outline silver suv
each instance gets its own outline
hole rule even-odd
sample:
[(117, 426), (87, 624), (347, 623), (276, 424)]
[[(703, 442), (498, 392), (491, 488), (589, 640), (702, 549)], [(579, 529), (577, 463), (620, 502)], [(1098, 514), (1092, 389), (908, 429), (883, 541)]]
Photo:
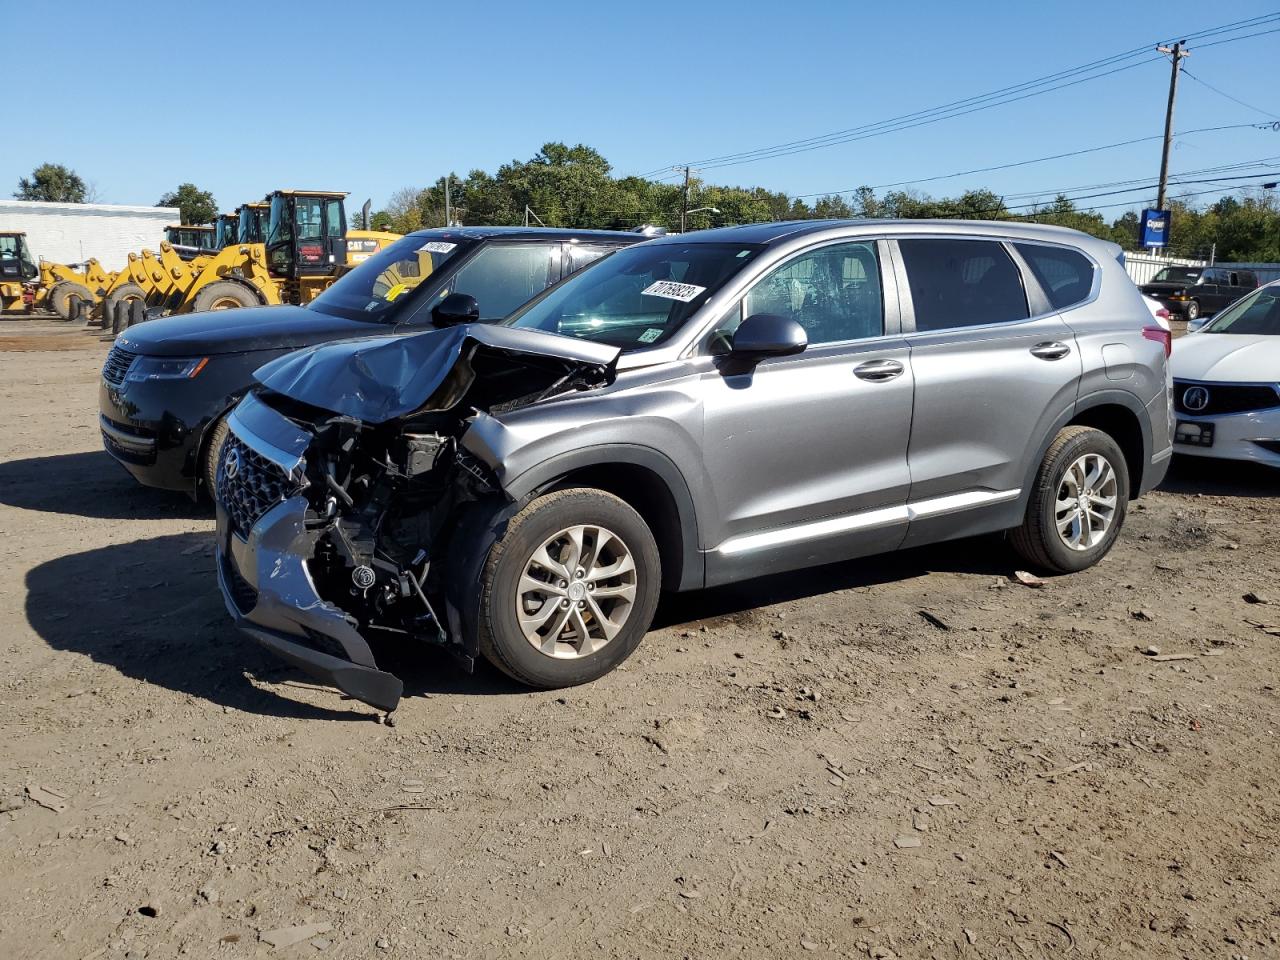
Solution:
[(244, 630), (280, 655), (369, 704), (391, 712), (402, 694), (401, 680), (378, 669), (368, 641), (443, 645), (470, 665), (478, 653), (526, 685), (554, 687), (592, 681), (624, 661), (650, 627), (661, 590), (689, 590), (953, 538), (1004, 530), (1029, 565), (1054, 574), (1082, 570), (1106, 555), (1121, 530), (1128, 502), (1160, 482), (1172, 454), (1168, 333), (1152, 323), (1117, 246), (1070, 230), (1005, 222), (806, 222), (744, 226), (662, 238), (618, 251), (555, 286), (497, 326), (475, 323), (474, 301), (455, 293), (435, 304), (432, 332), (324, 345), (277, 359), (256, 373), (260, 386), (236, 408), (218, 470), (218, 569), (227, 607)]

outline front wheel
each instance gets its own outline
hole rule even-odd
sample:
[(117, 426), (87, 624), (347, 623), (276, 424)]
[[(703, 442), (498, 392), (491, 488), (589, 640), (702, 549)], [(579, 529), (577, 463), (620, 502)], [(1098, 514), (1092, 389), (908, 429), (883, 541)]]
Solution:
[(1112, 548), (1126, 517), (1130, 481), (1124, 456), (1110, 436), (1093, 428), (1074, 426), (1061, 429), (1045, 454), (1034, 485), (1023, 524), (1012, 532), (1011, 543), (1019, 554), (1035, 566), (1056, 573), (1076, 572), (1097, 563)]
[(1189, 322), (1196, 320), (1200, 315), (1200, 306), (1198, 301), (1192, 300), (1186, 302), (1184, 310), (1185, 319)]
[(261, 301), (253, 291), (243, 284), (235, 281), (220, 280), (210, 283), (199, 291), (195, 297), (193, 307), (196, 312), (230, 309), (246, 308), (260, 305)]
[(647, 631), (656, 610), (661, 582), (660, 558), (653, 534), (638, 513), (621, 499), (597, 489), (571, 487), (535, 499), (510, 521), (505, 532), (490, 550), (481, 581), (481, 601), (477, 640), (480, 651), (500, 670), (524, 684), (543, 689), (570, 686), (595, 680), (614, 669), (634, 651)]

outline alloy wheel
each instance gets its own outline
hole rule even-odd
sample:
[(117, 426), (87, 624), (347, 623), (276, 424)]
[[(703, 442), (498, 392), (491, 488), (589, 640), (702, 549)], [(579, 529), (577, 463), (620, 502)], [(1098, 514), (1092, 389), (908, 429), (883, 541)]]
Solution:
[(1108, 459), (1098, 453), (1086, 453), (1072, 463), (1060, 481), (1055, 504), (1055, 524), (1059, 537), (1068, 548), (1078, 551), (1089, 550), (1103, 540), (1113, 524), (1117, 511), (1118, 483), (1115, 471)]
[(596, 653), (616, 637), (630, 615), (637, 593), (637, 568), (629, 548), (615, 533), (601, 526), (588, 524), (565, 528), (544, 541), (527, 560), (516, 593), (516, 618), (525, 637), (533, 647), (549, 657), (568, 659), (584, 657)]

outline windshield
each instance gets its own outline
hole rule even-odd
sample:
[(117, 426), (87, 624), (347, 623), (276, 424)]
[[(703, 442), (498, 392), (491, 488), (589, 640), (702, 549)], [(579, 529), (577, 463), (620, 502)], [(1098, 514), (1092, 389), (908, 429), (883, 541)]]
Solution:
[(22, 237), (17, 235), (0, 235), (0, 277), (11, 278), (31, 279), (35, 277), (38, 271), (30, 257)]
[(1153, 278), (1153, 282), (1162, 282), (1195, 283), (1200, 279), (1201, 271), (1196, 269), (1181, 267), (1167, 267), (1160, 270)]
[(237, 242), (238, 223), (235, 217), (231, 215), (221, 215), (217, 222), (215, 244), (218, 248), (222, 249)]
[(310, 303), (313, 309), (355, 319), (389, 322), (392, 315), (399, 312), (391, 309), (412, 291), (446, 262), (466, 249), (464, 245), (451, 241), (436, 240), (420, 236), (407, 236), (368, 258), (338, 280)]
[(1222, 312), (1209, 324), (1202, 329), (1201, 333), (1222, 333), (1240, 335), (1267, 335), (1280, 336), (1280, 286), (1264, 287), (1241, 299)]
[(675, 333), (723, 284), (752, 260), (762, 248), (757, 245), (698, 242), (664, 242), (634, 246), (615, 253), (569, 278), (505, 320), (504, 325), (552, 332), (630, 350), (643, 349), (662, 342)]

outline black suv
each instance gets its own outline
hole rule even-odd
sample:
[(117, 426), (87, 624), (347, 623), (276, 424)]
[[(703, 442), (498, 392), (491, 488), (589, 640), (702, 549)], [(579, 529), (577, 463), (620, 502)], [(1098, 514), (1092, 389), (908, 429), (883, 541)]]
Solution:
[(1254, 272), (1224, 267), (1198, 267), (1170, 266), (1160, 270), (1151, 282), (1141, 286), (1142, 292), (1189, 322), (1204, 316), (1212, 316), (1258, 287), (1258, 280)]
[(99, 396), (100, 424), (105, 448), (142, 484), (197, 495), (201, 488), (212, 490), (218, 450), (226, 435), (225, 416), (251, 387), (253, 371), (268, 361), (302, 347), (369, 336), (418, 332), (431, 327), (433, 312), (452, 294), (466, 294), (477, 302), (480, 322), (500, 320), (561, 279), (613, 250), (647, 239), (639, 233), (511, 227), (473, 227), (420, 231), (406, 236), (355, 268), (306, 306), (276, 306), (219, 311), (158, 319), (133, 327), (117, 339), (103, 367)]

